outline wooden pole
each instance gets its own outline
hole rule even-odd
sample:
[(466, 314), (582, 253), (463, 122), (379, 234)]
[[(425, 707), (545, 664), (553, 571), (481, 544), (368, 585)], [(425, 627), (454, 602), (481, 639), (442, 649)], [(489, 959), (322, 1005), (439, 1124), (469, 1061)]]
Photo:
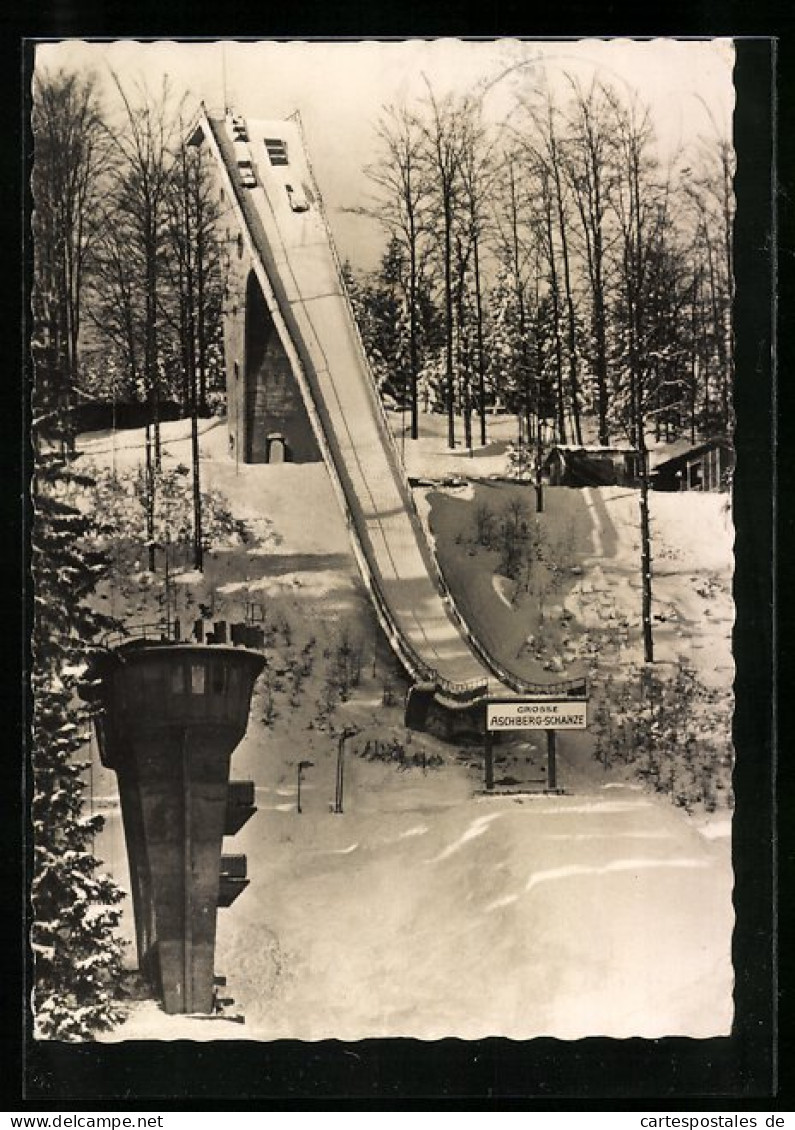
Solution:
[(165, 545), (165, 572), (164, 591), (166, 615), (166, 638), (171, 639), (171, 613), (170, 590), (170, 568), (169, 553), (170, 537), (167, 531)]
[(341, 740), (340, 751), (339, 774), (339, 812), (343, 813), (344, 770), (344, 747), (347, 734), (344, 733)]
[(535, 462), (535, 483), (536, 505), (536, 512), (540, 513), (544, 512), (544, 492), (541, 475), (542, 471), (541, 420), (540, 409), (537, 410), (536, 429)]
[(183, 826), (183, 908), (184, 922), (183, 945), (183, 979), (184, 1009), (186, 1013), (192, 1012), (194, 1007), (193, 978), (192, 881), (192, 827), (190, 761), (188, 747), (188, 727), (183, 729), (182, 746)]
[(348, 733), (344, 730), (338, 741), (338, 750), (336, 770), (336, 779), (335, 800), (334, 813), (343, 813), (343, 768), (344, 744)]
[(547, 791), (557, 791), (556, 758), (556, 731), (548, 728), (547, 732), (547, 757), (548, 761), (547, 782)]
[(485, 774), (485, 789), (492, 790), (494, 786), (493, 759), (493, 737), (491, 732), (488, 727), (488, 720), (486, 715), (485, 725), (484, 748)]

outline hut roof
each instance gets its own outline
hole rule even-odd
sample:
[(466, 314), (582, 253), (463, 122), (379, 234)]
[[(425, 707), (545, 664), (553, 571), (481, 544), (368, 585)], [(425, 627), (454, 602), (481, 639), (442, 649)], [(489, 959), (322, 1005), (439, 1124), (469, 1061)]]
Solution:
[[(689, 444), (664, 459), (657, 459), (654, 463), (654, 472), (673, 470), (680, 466), (685, 466), (688, 461), (716, 448), (720, 448), (728, 451), (732, 451), (732, 445), (726, 437), (715, 437), (693, 445)], [(665, 454), (659, 450), (658, 455)]]

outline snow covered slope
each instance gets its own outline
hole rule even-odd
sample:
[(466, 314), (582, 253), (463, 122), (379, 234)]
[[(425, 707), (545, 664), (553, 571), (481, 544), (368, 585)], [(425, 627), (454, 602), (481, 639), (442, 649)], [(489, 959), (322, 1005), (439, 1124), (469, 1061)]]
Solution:
[[(239, 619), (249, 599), (265, 600), (270, 624), (291, 623), (291, 644), (280, 637), (267, 651), (274, 678), (316, 633), (316, 662), (294, 702), (289, 676), (276, 696), (277, 719), (265, 724), (266, 680), (256, 692), (248, 734), (233, 756), (232, 777), (255, 780), (257, 813), (232, 843), (248, 857), (251, 887), (219, 921), (217, 967), (246, 1023), (166, 1016), (152, 1000), (131, 1004), (128, 1021), (104, 1039), (231, 1039), (512, 1036), (716, 1036), (728, 1032), (732, 1015), (732, 876), (730, 808), (691, 817), (658, 792), (641, 789), (623, 762), (606, 765), (594, 758), (594, 731), (560, 735), (557, 770), (567, 796), (483, 796), (479, 748), (405, 733), (398, 707), (382, 704), (381, 685), (393, 664), (384, 647), (374, 657), (375, 629), (322, 463), (237, 466), (227, 458), (225, 428), (212, 421), (201, 434), (202, 481), (257, 533), (256, 543), (214, 541), (201, 575), (174, 567), (181, 618), (212, 598), (217, 618)], [(670, 598), (703, 601), (662, 649), (703, 644), (704, 665), (730, 653), (730, 626), (722, 618), (730, 594), (731, 539), (719, 496), (655, 496), (656, 543), (657, 585), (670, 584)], [(636, 560), (636, 499), (612, 487), (595, 493), (591, 509), (577, 491), (549, 490), (545, 519), (555, 529), (569, 528), (591, 616), (611, 594), (629, 607), (628, 572)], [(361, 685), (334, 709), (334, 731), (318, 726), (318, 702), (331, 662), (323, 652), (344, 634), (367, 645)], [(121, 586), (104, 605), (129, 623), (157, 619), (160, 581), (133, 567), (141, 546), (133, 543), (118, 564)], [(108, 822), (95, 850), (122, 887), (129, 890), (115, 782), (94, 753), (91, 798)], [(144, 460), (143, 431), (81, 438), (85, 458), (132, 481)], [(407, 768), (364, 758), (364, 742), (376, 738), (443, 757), (437, 769)], [(546, 750), (522, 743), (497, 749), (498, 775), (538, 777)], [(190, 455), (189, 424), (163, 424), (164, 465), (187, 465)], [(361, 729), (346, 751), (344, 814), (333, 814), (338, 734), (351, 722)], [(702, 556), (707, 569), (720, 569), (721, 593), (701, 597), (692, 587)], [(608, 671), (632, 662), (637, 644), (604, 656)], [(314, 762), (303, 778), (302, 814), (297, 814), (296, 769), (301, 758)], [(456, 548), (453, 510), (439, 549)], [(580, 604), (571, 592), (566, 598), (577, 630)], [(131, 937), (132, 915), (128, 906), (124, 926)]]
[[(344, 816), (329, 812), (334, 766), (332, 757), (317, 760), (302, 794), (303, 815), (296, 812), (294, 785), (276, 785), (277, 767), (259, 759), (258, 816), (236, 837), (236, 847), (248, 854), (251, 887), (219, 925), (216, 968), (229, 975), (230, 990), (245, 1025), (166, 1017), (153, 1002), (133, 1008), (126, 1023), (104, 1039), (323, 1039), (487, 1037), (576, 1039), (596, 1035), (618, 1038), (684, 1035), (699, 1038), (729, 1034), (732, 1019), (731, 906), (732, 875), (726, 838), (708, 839), (683, 822), (680, 812), (628, 784), (562, 797), (473, 796), (466, 771), (453, 763), (425, 776), (351, 758)], [(117, 815), (110, 813), (103, 849), (118, 858), (123, 854)]]

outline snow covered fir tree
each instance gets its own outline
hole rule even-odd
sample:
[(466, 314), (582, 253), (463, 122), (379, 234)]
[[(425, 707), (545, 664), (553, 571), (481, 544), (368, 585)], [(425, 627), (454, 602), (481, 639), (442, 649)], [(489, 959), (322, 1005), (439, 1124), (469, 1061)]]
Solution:
[(110, 626), (109, 618), (92, 610), (87, 600), (106, 566), (103, 556), (92, 547), (89, 521), (70, 498), (90, 485), (91, 480), (69, 467), (58, 454), (39, 456), (32, 491), (35, 514), (32, 535), (32, 568), (36, 580), (32, 640), (33, 654), (32, 785), (30, 814), (34, 840), (30, 938), (34, 967), (33, 1007), (36, 1036), (64, 1040), (81, 1040), (110, 1027), (120, 1018), (113, 996), (121, 969), (122, 947), (115, 934), (123, 893), (102, 869), (93, 852), (93, 840), (102, 828), (102, 816), (86, 816), (86, 762), (81, 759), (89, 723), (89, 710), (77, 694), (86, 660), (99, 633)]

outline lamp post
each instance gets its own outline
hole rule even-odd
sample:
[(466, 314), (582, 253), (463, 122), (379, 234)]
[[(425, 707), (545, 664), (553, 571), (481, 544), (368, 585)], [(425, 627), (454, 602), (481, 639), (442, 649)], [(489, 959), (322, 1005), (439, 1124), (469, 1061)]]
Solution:
[(297, 812), (302, 814), (301, 801), (301, 792), (302, 774), (304, 770), (309, 768), (314, 767), (314, 762), (307, 760), (302, 760), (298, 762), (297, 775)]
[(338, 744), (338, 751), (336, 773), (336, 785), (334, 813), (343, 813), (344, 762), (344, 748), (347, 738), (354, 736), (357, 731), (352, 728), (345, 728), (340, 736)]

